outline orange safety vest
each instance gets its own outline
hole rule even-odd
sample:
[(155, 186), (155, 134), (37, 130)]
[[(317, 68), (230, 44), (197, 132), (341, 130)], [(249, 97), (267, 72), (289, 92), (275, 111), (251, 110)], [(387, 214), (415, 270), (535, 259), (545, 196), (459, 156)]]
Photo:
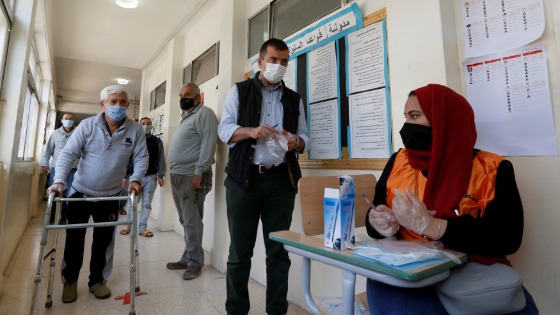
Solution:
[[(496, 177), (499, 164), (505, 159), (498, 155), (484, 151), (479, 151), (473, 159), (473, 166), (469, 185), (455, 212), (460, 216), (465, 214), (469, 214), (476, 218), (485, 216), (485, 210), (488, 204), (493, 200), (495, 193), (495, 189)], [(394, 190), (397, 188), (404, 194), (407, 188), (422, 201), (427, 179), (420, 171), (413, 168), (409, 163), (405, 148), (397, 154), (394, 163), (393, 168), (387, 182), (387, 190), (386, 202), (388, 207), (392, 209), (392, 201), (395, 196)], [(400, 239), (411, 240), (425, 239), (425, 237), (417, 234), (401, 225), (400, 230)], [(430, 210), (438, 210), (436, 209), (427, 209)]]

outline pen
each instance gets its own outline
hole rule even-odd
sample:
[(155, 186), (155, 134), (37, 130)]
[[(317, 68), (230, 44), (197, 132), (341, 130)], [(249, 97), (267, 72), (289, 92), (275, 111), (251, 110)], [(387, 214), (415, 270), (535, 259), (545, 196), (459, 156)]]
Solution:
[(362, 194), (362, 197), (366, 202), (373, 210), (377, 211), (376, 207), (373, 205), (365, 195), (366, 194)]

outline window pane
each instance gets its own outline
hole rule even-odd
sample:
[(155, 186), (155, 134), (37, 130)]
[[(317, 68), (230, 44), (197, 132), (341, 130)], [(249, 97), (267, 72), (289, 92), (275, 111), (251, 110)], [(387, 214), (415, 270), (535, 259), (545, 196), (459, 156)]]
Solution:
[(249, 19), (249, 36), (248, 43), (249, 41), (248, 54), (248, 58), (258, 53), (263, 42), (269, 39), (269, 6), (268, 6), (256, 15)]
[(163, 82), (161, 85), (156, 88), (155, 93), (155, 108), (159, 107), (160, 106), (165, 103), (166, 86), (166, 82)]
[(29, 107), (28, 122), (28, 131), (26, 139), (26, 145), (24, 155), (24, 160), (33, 160), (34, 156), (36, 136), (36, 132), (34, 132), (37, 128), (37, 122), (39, 107), (39, 103), (37, 94), (32, 93), (31, 100)]
[(218, 60), (219, 56), (217, 48), (217, 44), (215, 44), (192, 62), (192, 76), (191, 80), (198, 85), (203, 83), (217, 75), (218, 65)]
[(273, 28), (272, 33), (273, 37), (282, 39), (299, 30), (340, 7), (341, 1), (339, 0), (307, 0), (303, 1), (295, 0), (280, 0), (273, 3), (273, 11), (272, 24)]
[(23, 160), (25, 156), (26, 142), (27, 137), (28, 138), (27, 134), (30, 132), (29, 127), (29, 121), (30, 107), (32, 98), (32, 94), (29, 86), (26, 90), (26, 93), (24, 101), (23, 115), (21, 125), (21, 130), (18, 149), (17, 159)]
[(29, 68), (30, 70), (32, 75), (30, 76), (33, 78), (35, 78), (37, 68), (37, 64), (34, 51), (34, 45), (32, 45), (32, 48), (30, 52), (29, 61)]
[(9, 33), (9, 25), (8, 18), (4, 10), (0, 10), (0, 84), (3, 80), (4, 69), (5, 63), (5, 59), (7, 52), (8, 41)]
[(192, 82), (191, 81), (192, 69), (192, 65), (190, 64), (184, 68), (183, 73), (183, 79), (182, 83), (184, 84)]
[(150, 97), (150, 111), (156, 108), (156, 104), (155, 106), (156, 100), (156, 93), (155, 89), (151, 92)]

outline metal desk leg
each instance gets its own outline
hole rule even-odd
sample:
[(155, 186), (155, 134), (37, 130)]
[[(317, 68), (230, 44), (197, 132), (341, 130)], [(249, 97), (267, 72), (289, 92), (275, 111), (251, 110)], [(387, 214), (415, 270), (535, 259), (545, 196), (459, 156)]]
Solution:
[(343, 303), (343, 315), (354, 315), (354, 304), (355, 286), (356, 274), (352, 272), (343, 269), (342, 271)]
[(318, 307), (313, 300), (310, 289), (310, 285), (311, 263), (311, 259), (305, 257), (301, 257), (303, 258), (302, 279), (302, 289), (304, 296), (305, 301), (307, 306), (313, 314), (319, 315)]

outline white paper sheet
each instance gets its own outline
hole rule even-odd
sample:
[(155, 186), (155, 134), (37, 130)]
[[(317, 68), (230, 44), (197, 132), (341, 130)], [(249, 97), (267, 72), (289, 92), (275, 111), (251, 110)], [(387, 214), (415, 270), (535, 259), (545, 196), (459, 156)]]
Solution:
[(309, 105), (309, 112), (310, 130), (309, 130), (311, 145), (309, 153), (309, 159), (337, 159), (341, 157), (340, 148), (340, 142), (339, 111), (337, 98), (335, 99)]
[(387, 158), (390, 156), (389, 147), (389, 133), (386, 97), (386, 88), (370, 91), (349, 96), (350, 116), (350, 158)]
[(543, 0), (462, 0), (463, 25), (465, 44), (465, 58), (475, 57), (512, 49), (528, 44), (542, 36), (544, 30), (545, 22), (543, 4)]
[(331, 42), (308, 53), (308, 102), (311, 103), (328, 99), (336, 98), (338, 95), (338, 71), (335, 48), (336, 50), (335, 42)]
[(464, 71), (466, 78), (466, 86), (467, 98), (474, 109), (478, 135), (476, 146), (477, 148), (508, 156), (532, 156), (557, 155), (557, 144), (551, 104), (548, 76), (546, 51), (544, 45), (532, 45), (502, 53), (490, 55), (473, 59), (463, 63)]
[(283, 80), (286, 86), (287, 87), (295, 91), (296, 91), (296, 75), (297, 59), (291, 59), (288, 63), (288, 65)]
[(383, 29), (383, 22), (378, 22), (348, 35), (347, 46), (348, 46), (347, 53), (348, 65), (347, 63), (348, 91), (349, 94), (386, 86), (385, 77), (385, 53)]

